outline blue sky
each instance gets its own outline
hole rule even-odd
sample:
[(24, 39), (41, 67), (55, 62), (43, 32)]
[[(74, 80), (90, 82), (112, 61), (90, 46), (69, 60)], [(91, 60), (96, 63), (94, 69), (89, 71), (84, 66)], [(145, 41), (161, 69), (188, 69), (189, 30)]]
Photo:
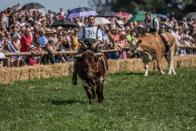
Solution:
[(89, 7), (88, 2), (90, 0), (0, 0), (0, 11), (4, 10), (5, 9), (9, 6), (16, 5), (14, 4), (20, 3), (21, 5), (22, 6), (27, 3), (32, 2), (36, 2), (40, 3), (44, 5), (46, 9), (46, 11), (49, 9), (53, 11), (59, 11), (60, 8), (63, 8), (65, 12), (68, 8), (69, 9), (80, 7)]

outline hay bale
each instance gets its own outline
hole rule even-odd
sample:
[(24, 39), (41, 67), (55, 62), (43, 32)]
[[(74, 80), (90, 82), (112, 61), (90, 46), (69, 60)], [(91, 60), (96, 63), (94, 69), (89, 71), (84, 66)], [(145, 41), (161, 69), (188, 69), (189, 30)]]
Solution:
[(133, 71), (144, 71), (144, 65), (141, 59), (133, 58), (135, 59), (131, 59), (133, 60), (133, 65), (132, 63), (133, 67)]
[(119, 60), (108, 60), (108, 65), (109, 65), (108, 69), (109, 67), (108, 72), (110, 73), (114, 73), (118, 71), (119, 71)]
[(126, 60), (125, 59), (121, 59), (120, 61), (119, 59), (119, 71), (125, 71), (125, 66)]
[(36, 65), (38, 66), (31, 66), (28, 68), (29, 74), (29, 79), (33, 79), (38, 78), (38, 80), (41, 76), (41, 70), (40, 65)]
[[(68, 67), (66, 73), (68, 75), (72, 75), (74, 70), (74, 63), (72, 62), (70, 63), (66, 63), (66, 66), (64, 67)], [(67, 71), (68, 71), (68, 72), (67, 73)]]
[(124, 71), (127, 71), (132, 72), (133, 70), (133, 60), (131, 59), (126, 59), (128, 60), (124, 60)]
[[(0, 83), (8, 83), (13, 82), (19, 80), (25, 80), (37, 78), (48, 78), (54, 76), (59, 76), (72, 75), (73, 71), (73, 63), (64, 63), (64, 64), (44, 65), (31, 66), (27, 66), (16, 68), (2, 68), (2, 70), (0, 73)], [(142, 61), (143, 60), (134, 58), (132, 59), (126, 59), (112, 60), (108, 60), (109, 69), (109, 73), (114, 73), (120, 71), (134, 71), (132, 72), (140, 71), (144, 71), (144, 66)], [(196, 67), (196, 56), (176, 56), (174, 57), (174, 61), (173, 63), (174, 67)], [(149, 70), (157, 70), (157, 64), (155, 59), (154, 61), (149, 63)], [(168, 68), (168, 65), (165, 59), (163, 59), (161, 65), (161, 66), (163, 69)]]
[(2, 71), (0, 73), (0, 83), (9, 83), (9, 74), (10, 76), (8, 68), (2, 68)]
[(39, 66), (40, 68), (40, 73), (41, 71), (40, 78), (48, 78), (52, 76), (53, 75), (51, 75), (53, 71), (50, 65), (43, 65)]
[[(12, 69), (8, 70), (9, 76), (9, 82), (13, 82), (21, 79), (21, 74), (20, 76), (21, 72), (21, 69), (19, 68), (10, 68)], [(24, 80), (28, 80), (28, 76), (27, 79)]]

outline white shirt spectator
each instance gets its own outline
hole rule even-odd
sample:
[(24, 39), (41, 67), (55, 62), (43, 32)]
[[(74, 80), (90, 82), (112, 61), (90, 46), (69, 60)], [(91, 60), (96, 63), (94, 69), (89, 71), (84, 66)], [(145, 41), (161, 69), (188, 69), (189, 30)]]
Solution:
[(172, 32), (170, 32), (175, 39), (177, 44), (179, 45), (180, 43), (180, 37), (177, 33), (172, 30), (170, 31)]
[(191, 46), (189, 42), (185, 40), (184, 43), (185, 45), (190, 47)]

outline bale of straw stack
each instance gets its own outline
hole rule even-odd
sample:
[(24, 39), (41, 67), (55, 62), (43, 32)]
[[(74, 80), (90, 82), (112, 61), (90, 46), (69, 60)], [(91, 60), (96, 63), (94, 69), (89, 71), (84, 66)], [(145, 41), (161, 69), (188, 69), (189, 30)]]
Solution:
[[(72, 75), (73, 71), (73, 63), (64, 63), (64, 64), (44, 65), (31, 66), (27, 66), (16, 68), (6, 68), (4, 67), (0, 73), (0, 83), (8, 83), (13, 82), (19, 80), (25, 80), (38, 78), (48, 78), (54, 76), (59, 76)], [(132, 72), (140, 71), (144, 71), (144, 67), (143, 63), (141, 59), (137, 59), (133, 58), (135, 59), (130, 59), (112, 60), (108, 60), (109, 69), (109, 73), (114, 73), (120, 71), (128, 71)], [(174, 57), (174, 61), (173, 63), (174, 67), (196, 67), (196, 56), (176, 56)], [(149, 63), (149, 70), (157, 70), (157, 66), (156, 61), (152, 61), (154, 62)], [(166, 67), (168, 70), (168, 65), (165, 59), (163, 59), (161, 63), (161, 67), (165, 69)]]
[(52, 76), (53, 69), (52, 71), (51, 65), (40, 65), (42, 66), (38, 66), (36, 67), (40, 68), (41, 74), (40, 73), (40, 78), (48, 78)]
[(38, 66), (31, 66), (28, 68), (29, 76), (30, 79), (34, 79), (37, 78), (37, 79), (41, 78), (41, 70), (40, 65), (36, 65)]
[(108, 71), (109, 73), (113, 73), (119, 71), (119, 60), (108, 60), (108, 66), (109, 64)]

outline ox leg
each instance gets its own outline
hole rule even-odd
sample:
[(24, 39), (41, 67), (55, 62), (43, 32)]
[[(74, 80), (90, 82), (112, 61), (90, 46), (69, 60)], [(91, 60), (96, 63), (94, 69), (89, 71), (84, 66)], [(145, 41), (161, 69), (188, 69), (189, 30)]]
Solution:
[(91, 88), (91, 90), (93, 94), (93, 99), (97, 98), (96, 97), (95, 91), (94, 88)]
[(102, 102), (104, 98), (103, 93), (103, 85), (101, 84), (102, 85), (98, 85), (96, 91), (98, 98), (98, 102), (101, 103)]
[(145, 72), (144, 76), (148, 76), (148, 64), (146, 63), (144, 64)]
[(172, 73), (172, 65), (171, 52), (165, 57), (168, 63), (169, 67), (168, 75), (171, 75)]
[(170, 51), (170, 52), (166, 57), (166, 59), (169, 65), (169, 70), (168, 75), (171, 75), (173, 71), (174, 76), (175, 74), (176, 76), (176, 73), (173, 66), (173, 58), (174, 52)]
[(86, 92), (89, 99), (89, 104), (92, 104), (93, 102), (93, 94), (90, 88), (89, 88), (85, 86), (84, 87), (84, 88)]
[(162, 70), (160, 65), (161, 61), (161, 59), (157, 57), (156, 61), (157, 59), (157, 68), (162, 75), (165, 75), (164, 71)]
[(142, 59), (144, 64), (145, 73), (144, 76), (148, 76), (148, 62), (147, 61)]
[(97, 86), (96, 91), (98, 98), (98, 103), (100, 100), (100, 95), (99, 88), (101, 87)]
[(144, 64), (145, 73), (144, 76), (148, 76), (148, 64), (151, 60), (152, 62), (152, 57), (149, 53), (145, 52), (146, 53), (143, 53), (141, 57), (142, 57), (142, 60)]
[(101, 100), (102, 102), (104, 98), (103, 91), (104, 85), (101, 85), (100, 90), (101, 97), (100, 95), (101, 98)]
[(175, 54), (175, 49), (172, 49), (171, 52), (171, 57), (170, 55), (171, 63), (171, 68), (174, 75), (176, 75), (176, 73), (173, 66), (173, 57)]

